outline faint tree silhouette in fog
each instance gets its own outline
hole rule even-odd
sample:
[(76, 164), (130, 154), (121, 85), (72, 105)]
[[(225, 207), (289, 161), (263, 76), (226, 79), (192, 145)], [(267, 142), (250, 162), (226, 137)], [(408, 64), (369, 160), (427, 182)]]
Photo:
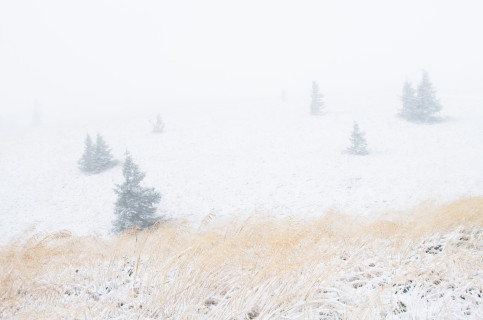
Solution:
[(412, 122), (427, 123), (436, 122), (440, 120), (439, 114), (442, 109), (442, 106), (436, 96), (436, 92), (429, 78), (428, 72), (423, 70), (422, 78), (415, 92), (411, 84), (407, 80), (403, 87), (403, 93), (401, 98), (402, 104), (402, 108), (399, 114), (402, 118)]
[(356, 155), (366, 155), (368, 154), (367, 147), (367, 143), (365, 137), (365, 133), (360, 130), (358, 125), (357, 122), (354, 122), (353, 127), (353, 129), (350, 136), (350, 142), (351, 144), (347, 150), (348, 153)]
[(116, 165), (117, 163), (114, 159), (111, 153), (111, 149), (100, 134), (97, 134), (96, 144), (92, 144), (92, 139), (88, 133), (85, 140), (85, 145), (84, 152), (79, 162), (79, 166), (80, 170), (86, 173), (99, 173), (103, 171)]
[(323, 110), (322, 110), (324, 105), (323, 100), (323, 95), (320, 91), (317, 83), (314, 81), (312, 84), (311, 102), (310, 107), (310, 114), (313, 115), (321, 115)]
[(156, 120), (153, 125), (153, 133), (160, 133), (164, 131), (164, 124), (163, 122), (160, 114), (157, 114), (157, 116)]

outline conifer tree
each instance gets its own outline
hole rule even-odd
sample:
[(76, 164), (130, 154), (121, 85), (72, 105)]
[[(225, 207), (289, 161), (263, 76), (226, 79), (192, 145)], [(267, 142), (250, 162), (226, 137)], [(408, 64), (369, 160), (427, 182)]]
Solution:
[(148, 188), (141, 186), (141, 182), (145, 177), (145, 173), (140, 170), (137, 164), (134, 163), (130, 154), (126, 152), (123, 168), (123, 175), (125, 179), (124, 183), (116, 185), (114, 190), (118, 197), (115, 206), (114, 212), (117, 218), (113, 223), (113, 232), (121, 232), (126, 229), (137, 226), (142, 229), (152, 226), (160, 218), (155, 216), (156, 210), (156, 205), (160, 202), (161, 196), (154, 188)]
[(85, 147), (84, 152), (80, 160), (79, 161), (79, 168), (84, 172), (92, 172), (93, 170), (93, 165), (95, 148), (92, 142), (92, 140), (89, 134), (87, 134), (85, 141)]
[(436, 97), (436, 92), (429, 78), (427, 71), (423, 71), (422, 79), (418, 86), (417, 91), (417, 99), (418, 119), (419, 121), (428, 122), (436, 120), (436, 115), (441, 111), (442, 107), (437, 98)]
[(404, 84), (401, 98), (402, 104), (402, 108), (400, 111), (399, 115), (404, 118), (411, 121), (417, 116), (417, 106), (418, 108), (417, 101), (415, 91), (412, 85), (408, 80)]
[(416, 93), (415, 91), (410, 83), (406, 81), (403, 87), (403, 93), (401, 97), (402, 105), (399, 115), (405, 119), (414, 122), (433, 122), (438, 120), (438, 113), (443, 109), (436, 96), (436, 92), (430, 80), (427, 72), (423, 71), (422, 79), (417, 88)]
[(356, 155), (366, 155), (368, 154), (367, 147), (367, 143), (365, 137), (365, 133), (360, 130), (358, 125), (355, 121), (353, 125), (353, 130), (351, 134), (350, 139), (351, 144), (349, 148), (347, 149), (348, 153)]
[(161, 114), (158, 114), (156, 120), (156, 121), (153, 125), (153, 133), (159, 133), (163, 132), (164, 128), (164, 124), (160, 115)]
[(323, 102), (323, 95), (320, 91), (317, 83), (314, 81), (312, 85), (311, 103), (310, 107), (310, 111), (311, 115), (318, 115), (322, 114)]
[(93, 160), (93, 172), (99, 173), (111, 167), (115, 164), (112, 157), (111, 150), (101, 135), (98, 132), (97, 136), (96, 143), (94, 151)]

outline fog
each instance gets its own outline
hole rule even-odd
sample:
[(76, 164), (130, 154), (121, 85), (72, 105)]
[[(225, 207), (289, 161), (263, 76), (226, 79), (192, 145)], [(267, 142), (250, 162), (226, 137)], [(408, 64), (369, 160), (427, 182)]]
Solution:
[(30, 112), (36, 99), (47, 112), (89, 110), (93, 112), (159, 106), (181, 103), (192, 104), (200, 108), (215, 103), (236, 107), (233, 102), (261, 102), (279, 100), (282, 90), (286, 90), (291, 103), (306, 108), (309, 98), (311, 81), (317, 79), (330, 107), (348, 101), (368, 108), (368, 100), (388, 104), (388, 108), (397, 108), (402, 84), (406, 78), (417, 80), (423, 68), (429, 71), (442, 99), (483, 99), (483, 46), (481, 40), (483, 3), (479, 1), (423, 1), (419, 0), (399, 1), (306, 1), (266, 0), (262, 1), (192, 0), (168, 1), (85, 0), (81, 1), (49, 0), (1, 0), (0, 5), (0, 109), (6, 114)]
[(235, 319), (390, 319), (483, 319), (483, 73), (483, 0), (0, 0), (0, 319), (104, 318)]

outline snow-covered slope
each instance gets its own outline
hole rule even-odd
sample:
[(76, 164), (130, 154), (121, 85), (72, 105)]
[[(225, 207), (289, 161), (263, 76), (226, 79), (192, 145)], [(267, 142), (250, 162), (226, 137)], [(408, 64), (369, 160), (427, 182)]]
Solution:
[[(109, 115), (64, 117), (61, 121), (48, 123), (40, 127), (0, 131), (0, 243), (33, 225), (41, 229), (68, 229), (77, 233), (108, 233), (113, 219), (114, 184), (123, 181), (120, 166), (97, 175), (84, 175), (77, 169), (77, 161), (82, 153), (85, 134), (100, 132), (112, 148), (116, 157), (120, 159), (127, 148), (147, 175), (145, 183), (158, 189), (163, 196), (158, 213), (175, 218), (185, 218), (197, 222), (211, 212), (218, 217), (246, 215), (259, 211), (279, 215), (314, 216), (334, 207), (353, 214), (371, 214), (409, 207), (427, 199), (450, 200), (465, 195), (483, 195), (483, 101), (446, 99), (444, 113), (447, 119), (440, 124), (418, 125), (396, 119), (394, 108), (349, 105), (327, 106), (327, 115), (311, 118), (304, 106), (271, 102), (217, 105), (202, 108), (195, 105), (164, 106), (158, 110), (125, 112)], [(366, 133), (370, 155), (361, 157), (344, 154), (354, 119)], [(164, 134), (152, 134), (150, 122), (160, 111), (166, 126)]]

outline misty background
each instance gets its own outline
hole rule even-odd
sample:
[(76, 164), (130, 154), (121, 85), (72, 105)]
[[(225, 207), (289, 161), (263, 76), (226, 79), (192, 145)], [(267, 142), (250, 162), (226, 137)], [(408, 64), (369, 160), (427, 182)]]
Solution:
[[(332, 208), (359, 215), (401, 210), (427, 200), (449, 200), (483, 193), (482, 160), (483, 73), (481, 37), (483, 4), (479, 1), (162, 1), (137, 1), (111, 0), (61, 1), (1, 0), (0, 13), (0, 211), (6, 216), (0, 227), (0, 241), (33, 225), (42, 230), (67, 229), (82, 233), (97, 232), (108, 234), (114, 217), (115, 185), (123, 182), (122, 164), (127, 149), (146, 176), (146, 186), (155, 188), (162, 196), (157, 215), (199, 221), (211, 213), (221, 217), (237, 217), (257, 211), (278, 215), (316, 216)], [(429, 125), (409, 122), (396, 116), (403, 106), (400, 99), (406, 79), (418, 86), (423, 69), (427, 70), (442, 105), (441, 122)], [(87, 133), (94, 138), (100, 133), (111, 150), (116, 166), (97, 174), (85, 174), (78, 168)], [(364, 157), (346, 154), (354, 121), (366, 135), (368, 154)], [(310, 116), (312, 80), (317, 82), (324, 97), (324, 115)], [(161, 134), (153, 134), (153, 124), (158, 113), (165, 126)], [(281, 101), (284, 90), (288, 101)]]
[(290, 103), (299, 105), (304, 112), (308, 106), (311, 81), (318, 81), (329, 109), (348, 104), (357, 104), (362, 108), (369, 108), (375, 103), (385, 105), (395, 113), (400, 106), (399, 98), (403, 81), (407, 78), (414, 81), (419, 80), (421, 68), (429, 71), (443, 104), (456, 100), (483, 101), (483, 46), (481, 40), (483, 3), (479, 1), (384, 1), (380, 0), (360, 1), (237, 1), (215, 0), (200, 1), (102, 0), (67, 1), (57, 0), (2, 0), (0, 5), (0, 115), (19, 120), (25, 116), (30, 120), (34, 101), (41, 105), (47, 120), (55, 115), (84, 112), (95, 113), (147, 108), (157, 110), (161, 107), (190, 105), (199, 108), (220, 104), (227, 108), (236, 108), (238, 102), (279, 101), (282, 90), (286, 90)]

